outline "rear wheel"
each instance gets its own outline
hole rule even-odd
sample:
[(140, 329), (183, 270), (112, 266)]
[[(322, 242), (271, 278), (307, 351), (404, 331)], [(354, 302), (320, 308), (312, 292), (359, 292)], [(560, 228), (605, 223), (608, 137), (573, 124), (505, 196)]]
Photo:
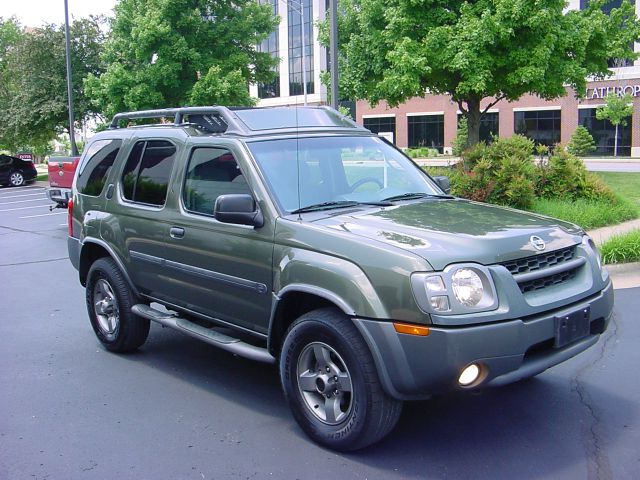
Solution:
[(334, 309), (322, 309), (307, 313), (294, 322), (287, 332), (280, 357), (280, 373), (284, 391), (294, 417), (304, 431), (317, 442), (335, 450), (348, 451), (363, 448), (383, 438), (397, 424), (403, 403), (388, 396), (382, 388), (372, 356), (366, 344), (352, 322), (340, 312)]
[(14, 171), (10, 173), (9, 181), (10, 179), (10, 184), (14, 187), (18, 187), (24, 185), (25, 181), (24, 177), (22, 173), (18, 171)]
[(116, 352), (129, 352), (135, 350), (145, 342), (149, 332), (149, 320), (139, 317), (132, 313), (131, 308), (137, 303), (136, 298), (115, 262), (110, 258), (105, 257), (94, 262), (89, 271), (86, 289), (86, 302), (91, 324), (96, 335), (106, 349)]

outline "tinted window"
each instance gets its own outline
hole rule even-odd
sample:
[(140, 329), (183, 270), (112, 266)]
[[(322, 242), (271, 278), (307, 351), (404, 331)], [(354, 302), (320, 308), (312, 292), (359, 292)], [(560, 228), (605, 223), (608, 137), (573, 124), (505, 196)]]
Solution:
[(105, 184), (108, 172), (112, 166), (122, 144), (122, 140), (100, 140), (93, 143), (89, 148), (84, 158), (76, 186), (79, 193), (95, 196), (100, 195)]
[(222, 148), (198, 148), (193, 150), (189, 163), (183, 191), (183, 201), (187, 210), (198, 213), (213, 215), (215, 202), (218, 196), (228, 194), (250, 194), (247, 183), (230, 151)]
[(165, 203), (169, 180), (176, 152), (175, 146), (168, 141), (138, 141), (132, 150), (126, 163), (122, 178), (124, 198), (137, 202), (153, 205), (161, 205)]

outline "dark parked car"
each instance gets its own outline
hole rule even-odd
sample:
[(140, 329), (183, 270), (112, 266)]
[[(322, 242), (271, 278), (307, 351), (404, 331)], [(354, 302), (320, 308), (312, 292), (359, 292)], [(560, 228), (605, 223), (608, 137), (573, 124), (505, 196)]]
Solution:
[(26, 160), (22, 160), (16, 157), (5, 155), (0, 155), (0, 185), (4, 186), (8, 185), (17, 187), (35, 181), (37, 174), (36, 169), (32, 161)]

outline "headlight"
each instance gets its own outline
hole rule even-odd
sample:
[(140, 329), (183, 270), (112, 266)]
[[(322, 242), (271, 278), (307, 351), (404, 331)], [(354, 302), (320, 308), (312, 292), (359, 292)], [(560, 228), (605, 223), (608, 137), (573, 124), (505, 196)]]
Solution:
[(484, 294), (484, 290), (481, 278), (472, 269), (462, 268), (457, 270), (452, 276), (452, 286), (453, 292), (457, 300), (463, 305), (470, 307), (477, 306), (483, 298)]
[(495, 310), (498, 306), (498, 300), (496, 291), (489, 268), (478, 264), (467, 263), (450, 265), (441, 272), (425, 273), (416, 273), (412, 275), (411, 280), (416, 300), (423, 311), (441, 315), (453, 315)]

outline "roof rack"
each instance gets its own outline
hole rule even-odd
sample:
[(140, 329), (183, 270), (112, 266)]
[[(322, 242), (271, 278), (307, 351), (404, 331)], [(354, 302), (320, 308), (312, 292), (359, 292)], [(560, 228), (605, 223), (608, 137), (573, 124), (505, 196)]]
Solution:
[(186, 123), (191, 123), (202, 129), (212, 133), (234, 133), (243, 134), (247, 132), (247, 128), (240, 121), (230, 108), (219, 106), (210, 106), (206, 107), (187, 107), (137, 111), (120, 113), (115, 115), (108, 129), (117, 129), (121, 121), (137, 119), (148, 119), (173, 117), (175, 126), (183, 125)]

